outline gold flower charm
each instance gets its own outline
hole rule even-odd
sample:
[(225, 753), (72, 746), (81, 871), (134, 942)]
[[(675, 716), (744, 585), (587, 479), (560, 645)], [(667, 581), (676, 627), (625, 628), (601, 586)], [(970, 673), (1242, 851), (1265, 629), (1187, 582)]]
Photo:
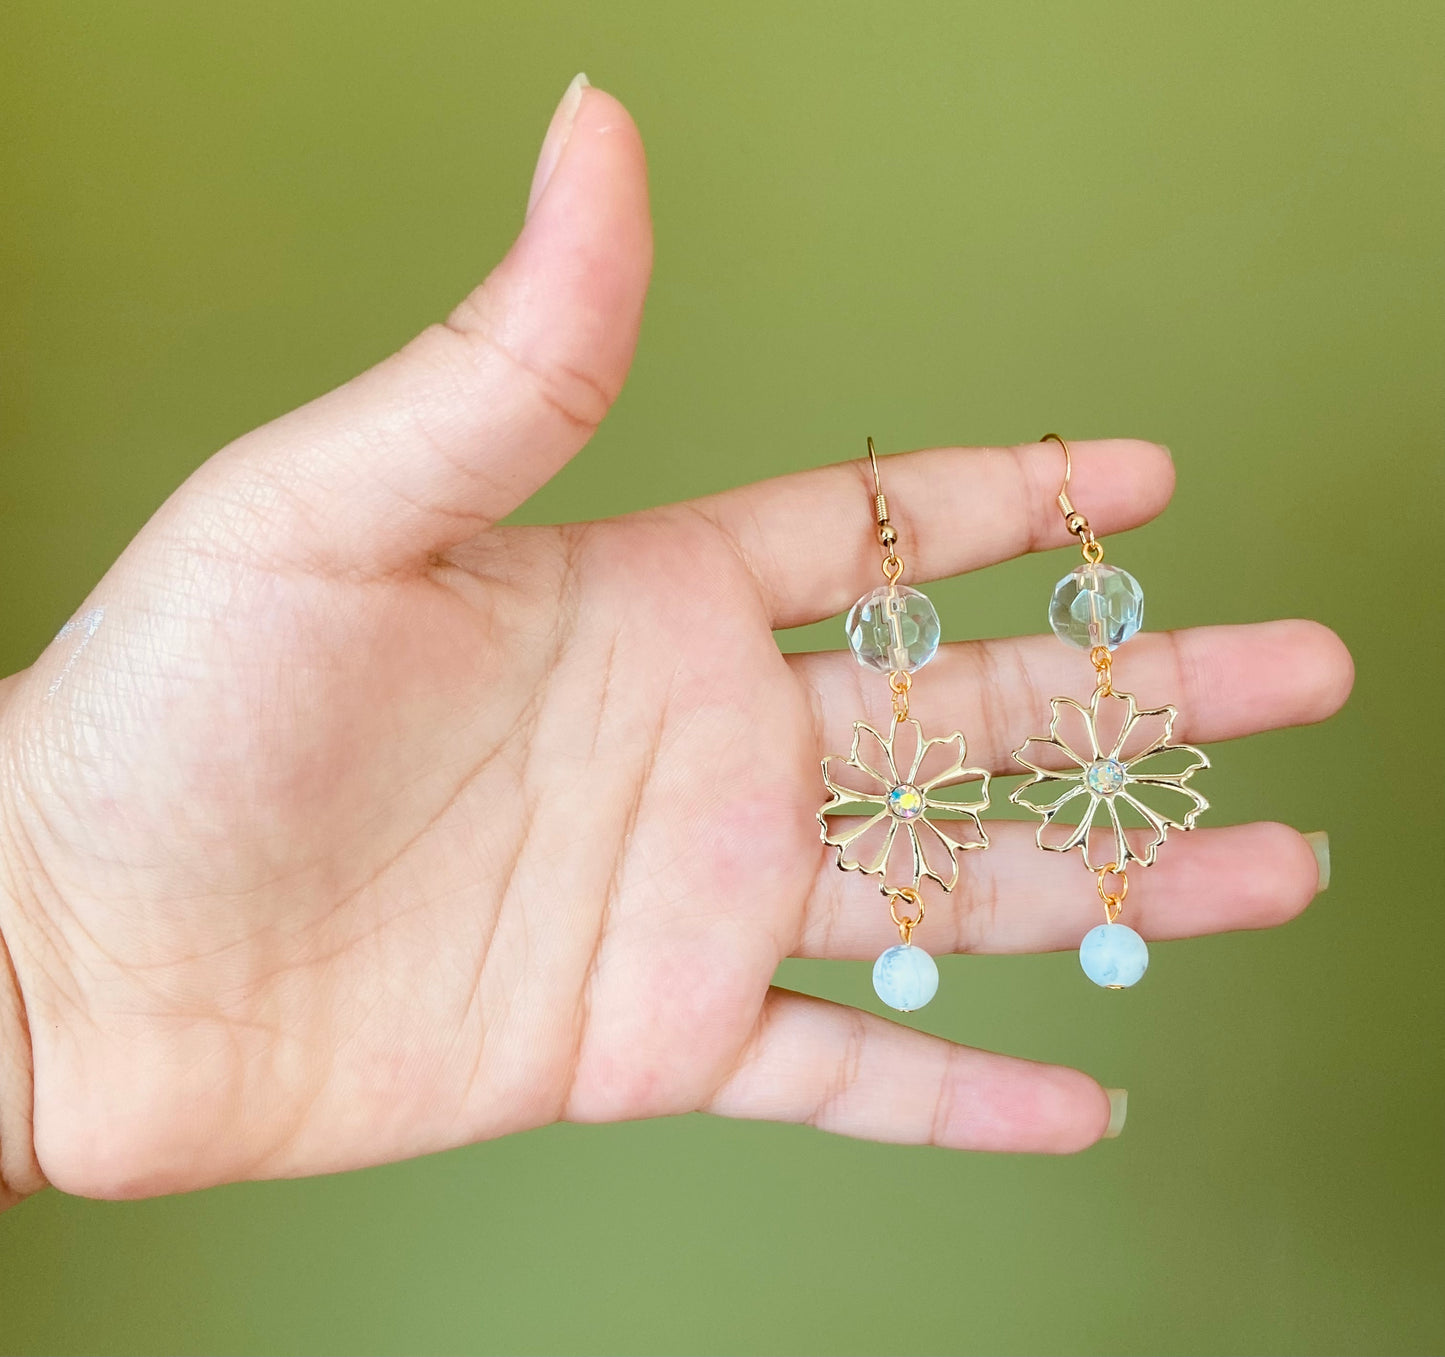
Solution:
[[(823, 842), (836, 848), (839, 868), (881, 877), (880, 891), (902, 883), (916, 888), (924, 877), (932, 878), (946, 891), (952, 891), (960, 875), (956, 853), (987, 847), (989, 840), (977, 813), (988, 806), (988, 771), (965, 766), (966, 744), (961, 732), (925, 740), (918, 720), (895, 716), (886, 739), (865, 721), (855, 721), (852, 748), (847, 758), (831, 754), (822, 761), (823, 780), (831, 796), (818, 812)], [(911, 873), (907, 881), (889, 880), (890, 858), (900, 839), (908, 844)], [(978, 801), (950, 801), (937, 795), (943, 789), (976, 780), (980, 782)], [(828, 816), (862, 813), (866, 818), (857, 824), (830, 830)], [(948, 833), (932, 819), (939, 812), (955, 812), (962, 818), (946, 821)], [(930, 773), (924, 766), (929, 761), (943, 765)], [(904, 745), (912, 740), (911, 760)], [(906, 760), (906, 775), (899, 772)]]
[[(1171, 706), (1139, 711), (1133, 694), (1113, 691), (1100, 685), (1087, 708), (1070, 698), (1053, 698), (1049, 737), (1029, 739), (1012, 756), (1035, 775), (1011, 794), (1009, 800), (1043, 816), (1036, 836), (1040, 849), (1064, 852), (1080, 847), (1087, 866), (1095, 872), (1108, 865), (1123, 870), (1132, 860), (1148, 867), (1170, 828), (1190, 830), (1209, 802), (1186, 784), (1196, 771), (1209, 766), (1207, 755), (1192, 746), (1170, 743), (1177, 710)], [(1103, 806), (1109, 832), (1091, 847), (1089, 833)], [(1058, 818), (1068, 805), (1083, 811), (1076, 825)], [(1147, 830), (1141, 848), (1130, 843), (1125, 830)], [(1151, 800), (1171, 802), (1166, 811), (1153, 808), (1138, 795), (1147, 790)]]

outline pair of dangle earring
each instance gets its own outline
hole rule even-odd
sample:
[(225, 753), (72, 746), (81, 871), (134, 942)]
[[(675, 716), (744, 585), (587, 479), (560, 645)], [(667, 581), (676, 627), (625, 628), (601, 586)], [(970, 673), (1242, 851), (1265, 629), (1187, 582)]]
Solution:
[[(1209, 760), (1201, 751), (1172, 741), (1176, 707), (1140, 709), (1133, 695), (1112, 688), (1112, 652), (1138, 632), (1143, 620), (1143, 591), (1130, 573), (1103, 563), (1104, 548), (1068, 497), (1072, 458), (1062, 437), (1048, 435), (1065, 453), (1065, 478), (1056, 502), (1080, 545), (1084, 563), (1056, 584), (1049, 607), (1050, 626), (1062, 641), (1088, 651), (1097, 679), (1089, 706), (1066, 697), (1053, 698), (1049, 734), (1026, 741), (1012, 757), (1033, 775), (1009, 799), (1042, 817), (1035, 841), (1047, 852), (1081, 851), (1104, 906), (1105, 922), (1087, 931), (1080, 948), (1081, 967), (1092, 981), (1110, 989), (1126, 988), (1141, 979), (1149, 962), (1145, 940), (1117, 919), (1128, 891), (1128, 866), (1152, 864), (1170, 828), (1189, 830), (1209, 803), (1186, 783)], [(925, 914), (922, 884), (930, 879), (949, 894), (959, 883), (958, 854), (990, 845), (979, 813), (989, 805), (989, 772), (966, 764), (967, 746), (961, 731), (926, 739), (919, 721), (909, 715), (913, 675), (937, 655), (941, 627), (928, 596), (900, 583), (905, 568), (882, 489), (872, 438), (867, 441), (874, 488), (874, 517), (886, 583), (859, 600), (846, 617), (848, 645), (861, 665), (887, 675), (893, 715), (886, 736), (865, 720), (854, 721), (850, 754), (825, 756), (821, 767), (829, 798), (817, 812), (824, 843), (836, 849), (838, 868), (876, 877), (901, 941), (877, 957), (873, 985), (882, 1002), (902, 1011), (914, 1011), (931, 1001), (938, 987), (937, 963), (912, 939)]]
[[(935, 996), (939, 980), (936, 962), (912, 937), (926, 915), (922, 887), (928, 879), (950, 894), (959, 882), (959, 853), (988, 848), (989, 839), (978, 814), (989, 805), (989, 772), (967, 765), (967, 744), (961, 731), (930, 739), (909, 709), (914, 675), (936, 656), (941, 635), (938, 615), (927, 595), (900, 582), (905, 569), (881, 484), (872, 437), (866, 440), (874, 487), (874, 520), (886, 583), (859, 599), (847, 615), (845, 627), (850, 649), (860, 664), (887, 676), (893, 715), (886, 735), (865, 720), (854, 721), (850, 754), (825, 756), (821, 774), (830, 797), (817, 812), (824, 843), (836, 849), (838, 868), (876, 877), (901, 941), (878, 956), (873, 969), (873, 985), (881, 1001), (902, 1012), (920, 1009)], [(832, 817), (850, 817), (834, 825)]]
[(1031, 738), (1013, 752), (1013, 758), (1033, 775), (1011, 793), (1009, 800), (1041, 816), (1036, 841), (1042, 850), (1067, 853), (1077, 848), (1095, 879), (1105, 918), (1085, 934), (1078, 954), (1084, 974), (1101, 987), (1120, 990), (1139, 982), (1148, 967), (1148, 947), (1141, 935), (1117, 920), (1129, 888), (1128, 867), (1152, 865), (1170, 829), (1191, 830), (1209, 803), (1187, 782), (1210, 761), (1199, 749), (1173, 741), (1176, 707), (1140, 708), (1134, 695), (1113, 687), (1113, 652), (1137, 634), (1143, 622), (1143, 591), (1131, 573), (1104, 563), (1104, 547), (1068, 497), (1073, 461), (1066, 441), (1055, 433), (1046, 436), (1065, 452), (1065, 477), (1056, 501), (1070, 533), (1078, 538), (1083, 562), (1055, 585), (1049, 607), (1050, 627), (1064, 643), (1087, 651), (1095, 673), (1095, 689), (1087, 706), (1067, 697), (1052, 698), (1049, 735)]

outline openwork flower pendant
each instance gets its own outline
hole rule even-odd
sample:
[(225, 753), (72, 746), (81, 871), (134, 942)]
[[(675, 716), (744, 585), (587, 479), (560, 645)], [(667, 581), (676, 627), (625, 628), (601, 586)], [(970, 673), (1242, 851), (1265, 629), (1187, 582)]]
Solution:
[[(1207, 756), (1195, 747), (1171, 742), (1177, 709), (1172, 706), (1140, 710), (1133, 695), (1098, 686), (1088, 707), (1070, 698), (1051, 698), (1053, 715), (1048, 736), (1032, 738), (1013, 753), (1015, 760), (1034, 774), (1008, 798), (1043, 817), (1036, 836), (1040, 849), (1063, 852), (1079, 847), (1090, 870), (1126, 868), (1131, 861), (1150, 866), (1169, 829), (1190, 830), (1209, 802), (1186, 784), (1194, 773), (1210, 765)], [(1091, 828), (1109, 831), (1091, 838)]]
[[(988, 806), (989, 772), (966, 765), (966, 741), (959, 731), (943, 737), (925, 738), (919, 720), (894, 716), (886, 737), (865, 721), (854, 721), (852, 747), (848, 756), (828, 755), (822, 762), (823, 779), (831, 797), (818, 811), (823, 842), (837, 849), (838, 867), (879, 877), (881, 892), (902, 886), (916, 890), (925, 876), (951, 892), (959, 879), (958, 853), (987, 847), (989, 838), (977, 813)], [(951, 799), (941, 795), (946, 789), (977, 782), (977, 799)], [(829, 817), (853, 817), (834, 826)]]

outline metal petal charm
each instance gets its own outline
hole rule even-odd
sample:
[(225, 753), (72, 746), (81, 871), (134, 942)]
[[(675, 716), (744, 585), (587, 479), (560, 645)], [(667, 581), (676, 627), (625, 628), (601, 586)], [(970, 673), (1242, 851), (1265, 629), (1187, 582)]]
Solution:
[[(958, 853), (988, 847), (989, 839), (978, 813), (989, 805), (989, 774), (985, 769), (966, 766), (966, 741), (959, 731), (944, 737), (926, 738), (917, 719), (894, 717), (886, 737), (865, 721), (853, 722), (853, 743), (849, 756), (829, 755), (822, 762), (823, 779), (830, 796), (817, 813), (824, 843), (836, 848), (838, 868), (881, 877), (880, 890), (905, 884), (916, 890), (924, 877), (934, 880), (946, 891), (953, 891), (959, 877)], [(976, 800), (952, 800), (939, 795), (946, 789), (977, 781), (979, 786)], [(924, 765), (934, 751), (947, 753), (949, 762), (939, 771), (924, 778)], [(900, 735), (912, 735), (914, 753), (902, 768)], [(830, 826), (830, 816), (864, 817), (844, 825)]]

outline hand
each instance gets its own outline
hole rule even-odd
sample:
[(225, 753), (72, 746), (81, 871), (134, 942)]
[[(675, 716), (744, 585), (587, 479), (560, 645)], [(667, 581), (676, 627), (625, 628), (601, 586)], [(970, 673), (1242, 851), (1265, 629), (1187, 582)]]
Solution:
[[(0, 926), (12, 960), (3, 1153), (9, 1185), (124, 1197), (377, 1163), (565, 1119), (594, 1122), (692, 1111), (806, 1122), (849, 1135), (974, 1149), (1068, 1151), (1095, 1141), (1109, 1118), (1105, 1093), (1082, 1073), (976, 1052), (856, 1011), (768, 987), (781, 957), (871, 958), (891, 941), (885, 908), (819, 844), (820, 756), (846, 746), (853, 718), (886, 719), (886, 685), (843, 654), (782, 656), (771, 631), (835, 614), (877, 581), (866, 466), (859, 460), (617, 520), (542, 528), (494, 526), (582, 447), (624, 381), (651, 263), (642, 144), (624, 109), (600, 90), (571, 89), (549, 130), (525, 227), (505, 261), (454, 314), (371, 372), (222, 450), (180, 488), (107, 573), (67, 634), (0, 690)], [(1180, 705), (1180, 739), (1208, 742), (1329, 715), (1351, 686), (1349, 657), (1323, 627), (1289, 622), (1148, 636), (1129, 646), (1129, 689)], [(889, 459), (886, 486), (915, 583), (1068, 541), (1055, 509), (1057, 447), (938, 449)], [(1316, 860), (1293, 829), (1258, 824), (1181, 834), (1134, 884), (1129, 921), (1154, 938), (1265, 926), (1295, 915), (1317, 890)], [(1092, 917), (1092, 882), (1075, 859), (1037, 852), (1031, 824), (995, 822), (991, 850), (966, 856), (958, 892), (930, 900), (929, 950), (1026, 951), (1074, 946)], [(964, 729), (973, 762), (1012, 772), (1008, 751), (1041, 728), (1052, 693), (1087, 691), (1088, 667), (1051, 637), (949, 645), (919, 681), (915, 705), (941, 731)], [(1165, 451), (1142, 442), (1076, 444), (1075, 495), (1102, 534), (1149, 520), (1168, 500), (1173, 474)], [(33, 1049), (33, 1154), (26, 1127), (25, 1026)]]

